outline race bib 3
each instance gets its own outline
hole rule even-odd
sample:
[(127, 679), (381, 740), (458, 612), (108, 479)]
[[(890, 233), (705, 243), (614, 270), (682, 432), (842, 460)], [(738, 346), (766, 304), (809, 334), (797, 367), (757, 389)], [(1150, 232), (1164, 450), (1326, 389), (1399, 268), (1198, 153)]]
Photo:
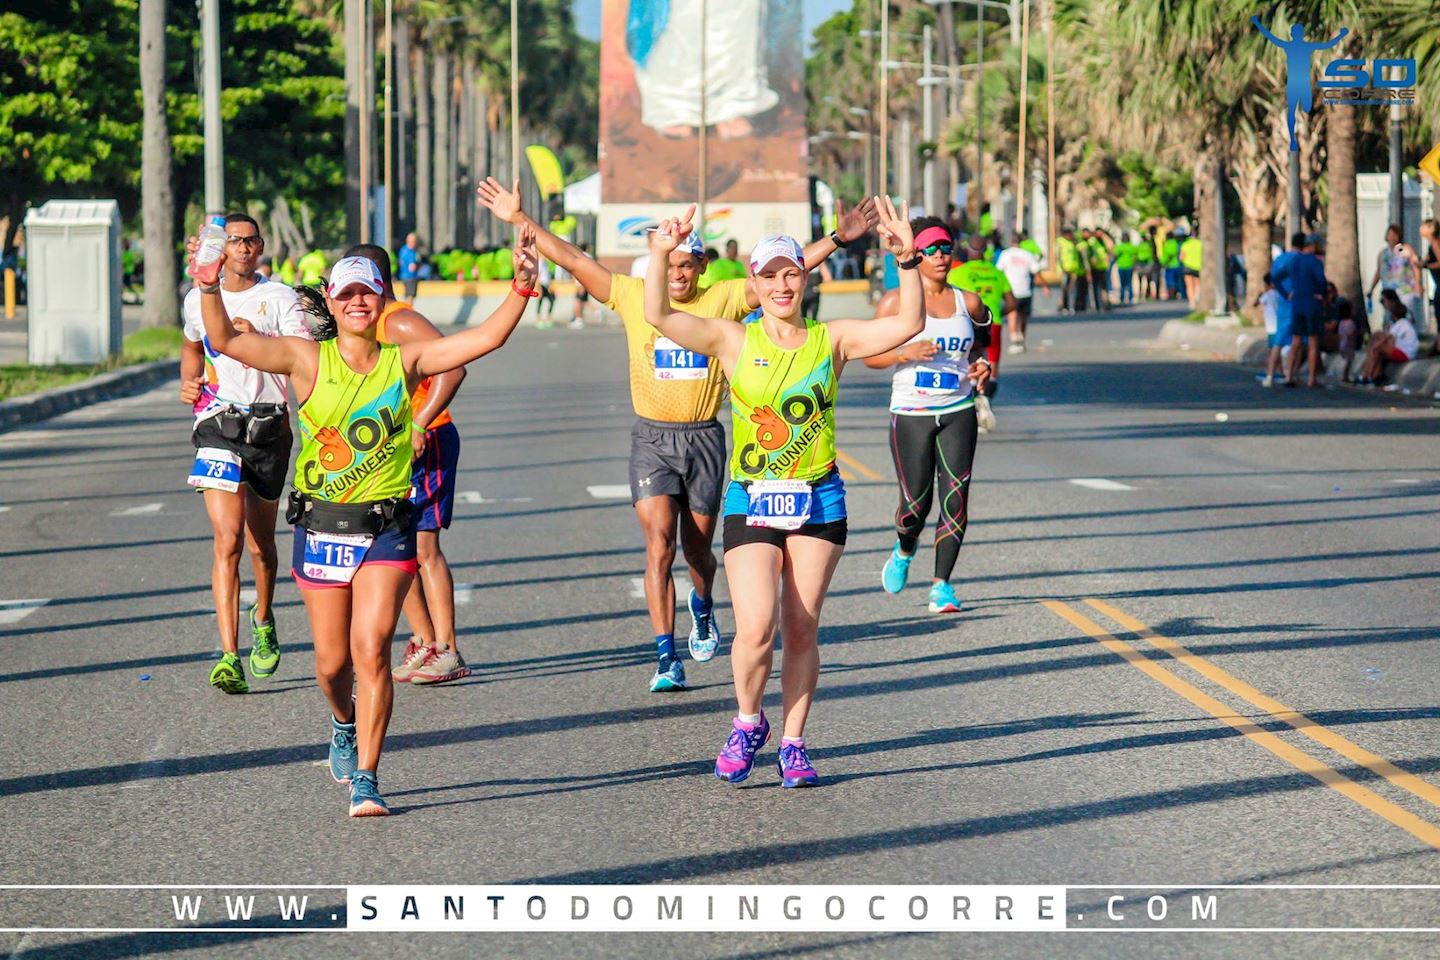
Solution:
[(306, 531), (302, 574), (308, 579), (336, 583), (350, 584), (374, 541), (373, 535), (346, 535)]
[(654, 348), (655, 378), (661, 380), (699, 380), (706, 379), (710, 357), (687, 350), (666, 337), (658, 337)]
[(198, 448), (191, 473), (187, 481), (189, 485), (198, 489), (213, 489), (236, 493), (242, 480), (240, 456), (236, 453), (225, 449), (209, 447)]
[(812, 511), (813, 489), (808, 482), (800, 480), (763, 480), (753, 482), (749, 488), (749, 500), (746, 525), (765, 527), (787, 531), (796, 531), (808, 522)]
[(955, 392), (961, 388), (961, 379), (958, 373), (948, 371), (915, 370), (915, 387), (920, 390), (927, 390), (945, 392)]

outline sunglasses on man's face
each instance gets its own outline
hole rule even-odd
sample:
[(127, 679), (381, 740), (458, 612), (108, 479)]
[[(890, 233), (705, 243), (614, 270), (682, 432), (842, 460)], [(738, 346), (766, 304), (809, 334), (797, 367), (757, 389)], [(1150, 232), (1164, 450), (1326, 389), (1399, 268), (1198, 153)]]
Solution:
[(920, 252), (926, 256), (932, 256), (937, 255), (950, 256), (953, 252), (953, 245), (948, 243), (934, 243), (922, 248)]
[(236, 236), (232, 235), (226, 237), (226, 242), (229, 244), (239, 245), (251, 248), (257, 248), (262, 244), (262, 239), (258, 235), (246, 236)]

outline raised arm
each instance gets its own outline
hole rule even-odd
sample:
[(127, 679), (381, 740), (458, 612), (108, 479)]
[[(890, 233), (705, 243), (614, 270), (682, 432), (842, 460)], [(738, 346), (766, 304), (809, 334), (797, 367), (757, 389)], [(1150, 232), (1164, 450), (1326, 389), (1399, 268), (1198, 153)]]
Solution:
[[(847, 320), (833, 321), (830, 326), (833, 339), (842, 360), (864, 359), (891, 350), (922, 332), (924, 328), (924, 296), (918, 272), (913, 265), (907, 269), (900, 269), (899, 306), (896, 315), (868, 320)], [(908, 203), (898, 214), (888, 196), (879, 199), (881, 214), (879, 233), (886, 248), (900, 264), (915, 258), (914, 239), (909, 223)]]
[[(843, 244), (847, 244), (863, 236), (876, 226), (879, 220), (874, 198), (867, 198), (850, 210), (846, 210), (838, 197), (834, 203), (837, 214), (837, 228), (832, 234), (815, 241), (804, 248), (805, 267), (809, 270), (817, 269)], [(759, 298), (752, 279), (747, 277), (746, 290), (746, 303), (752, 310), (760, 305)], [(841, 243), (836, 243), (837, 236)]]
[(551, 233), (521, 209), (518, 179), (509, 191), (494, 177), (488, 177), (477, 188), (477, 201), (498, 218), (518, 228), (527, 224), (534, 233), (539, 254), (571, 273), (590, 295), (603, 302), (611, 299), (611, 272), (575, 245)]
[(667, 274), (670, 254), (691, 231), (695, 206), (691, 205), (683, 223), (673, 218), (665, 220), (650, 236), (650, 258), (644, 288), (645, 319), (666, 337), (688, 350), (717, 358), (728, 369), (725, 359), (737, 356), (744, 334), (743, 326), (729, 320), (701, 317), (671, 309), (668, 293)]
[[(270, 337), (252, 332), (240, 332), (231, 321), (220, 293), (220, 286), (218, 282), (211, 287), (199, 287), (201, 316), (209, 343), (214, 350), (261, 371), (289, 376), (300, 370), (312, 369), (318, 352), (314, 342), (296, 337)], [(222, 252), (221, 259), (222, 269), (225, 257)]]
[(407, 369), (416, 380), (429, 376), (435, 376), (461, 367), (503, 346), (513, 332), (524, 312), (538, 276), (538, 264), (534, 230), (528, 223), (520, 226), (512, 256), (514, 275), (510, 292), (503, 303), (481, 324), (457, 334), (402, 344), (402, 359)]
[(1251, 21), (1260, 31), (1265, 38), (1271, 42), (1282, 47), (1286, 46), (1286, 41), (1282, 40), (1266, 28), (1261, 22), (1258, 15), (1252, 15)]

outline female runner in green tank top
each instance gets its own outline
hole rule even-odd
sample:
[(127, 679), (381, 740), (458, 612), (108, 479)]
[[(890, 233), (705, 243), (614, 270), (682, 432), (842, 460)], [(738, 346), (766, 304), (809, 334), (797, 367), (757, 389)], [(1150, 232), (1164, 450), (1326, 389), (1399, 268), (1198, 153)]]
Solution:
[(750, 269), (763, 313), (759, 321), (747, 325), (670, 310), (664, 272), (670, 251), (691, 231), (692, 206), (683, 223), (668, 219), (651, 237), (651, 267), (645, 283), (646, 320), (685, 349), (717, 358), (730, 381), (734, 448), (724, 506), (724, 561), (736, 622), (731, 657), (738, 711), (715, 765), (715, 776), (735, 784), (746, 779), (771, 730), (760, 706), (773, 660), (772, 640), (778, 627), (784, 640), (782, 671), (783, 733), (777, 764), (785, 787), (812, 786), (818, 779), (802, 738), (819, 674), (817, 638), (820, 609), (846, 538), (844, 489), (835, 467), (834, 412), (837, 379), (846, 362), (890, 351), (920, 333), (924, 325), (923, 297), (908, 212), (898, 214), (888, 198), (876, 198), (882, 215), (878, 231), (901, 268), (899, 310), (891, 317), (823, 322), (807, 320), (800, 311), (807, 277), (800, 245), (791, 237), (767, 237), (752, 251)]
[(303, 450), (296, 464), (294, 508), (298, 518), (293, 572), (307, 607), (315, 650), (316, 676), (332, 712), (330, 767), (336, 781), (350, 783), (350, 816), (387, 816), (388, 809), (378, 790), (378, 764), (392, 709), (391, 642), (401, 605), (415, 573), (415, 532), (407, 510), (411, 453), (410, 394), (421, 380), (462, 366), (504, 345), (522, 316), (538, 275), (533, 230), (521, 228), (514, 250), (512, 292), (485, 322), (454, 335), (396, 346), (377, 343), (375, 326), (384, 304), (383, 288), (373, 262), (349, 257), (336, 264), (323, 299), (335, 321), (336, 337), (323, 342), (236, 332), (216, 287), (201, 289), (201, 312), (211, 347), (258, 370), (289, 375), (298, 398)]

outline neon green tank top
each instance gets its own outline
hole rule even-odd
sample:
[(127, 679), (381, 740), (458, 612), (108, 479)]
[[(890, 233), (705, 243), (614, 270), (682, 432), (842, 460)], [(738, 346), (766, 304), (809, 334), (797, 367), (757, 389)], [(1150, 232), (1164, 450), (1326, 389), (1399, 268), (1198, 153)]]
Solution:
[(730, 474), (734, 480), (779, 479), (821, 480), (833, 471), (835, 460), (834, 406), (837, 382), (829, 328), (823, 323), (807, 319), (805, 343), (789, 351), (775, 344), (765, 332), (762, 320), (746, 325), (745, 339), (731, 381), (733, 447)]
[(411, 406), (399, 347), (382, 343), (375, 367), (366, 375), (351, 369), (339, 353), (336, 339), (321, 342), (315, 387), (297, 411), (302, 443), (294, 478), (295, 489), (321, 500), (343, 503), (369, 502), (408, 496), (411, 484)]

